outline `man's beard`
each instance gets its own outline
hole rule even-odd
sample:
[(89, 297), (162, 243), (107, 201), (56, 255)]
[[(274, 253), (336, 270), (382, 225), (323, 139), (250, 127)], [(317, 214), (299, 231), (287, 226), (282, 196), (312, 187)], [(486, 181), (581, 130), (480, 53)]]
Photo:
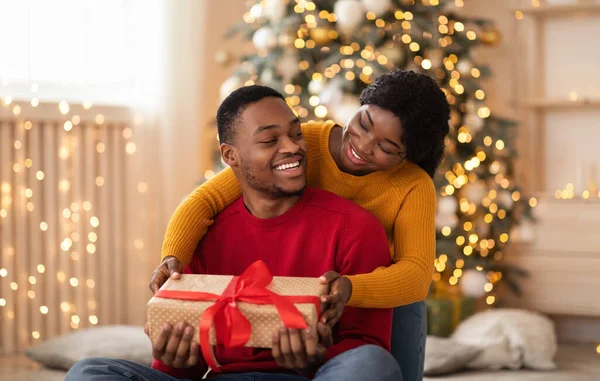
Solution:
[(286, 198), (290, 197), (299, 196), (304, 192), (304, 188), (297, 190), (292, 191), (288, 190), (282, 189), (274, 184), (269, 185), (265, 184), (258, 179), (252, 175), (252, 167), (245, 160), (240, 160), (240, 168), (243, 176), (247, 182), (253, 189), (266, 195), (272, 199)]

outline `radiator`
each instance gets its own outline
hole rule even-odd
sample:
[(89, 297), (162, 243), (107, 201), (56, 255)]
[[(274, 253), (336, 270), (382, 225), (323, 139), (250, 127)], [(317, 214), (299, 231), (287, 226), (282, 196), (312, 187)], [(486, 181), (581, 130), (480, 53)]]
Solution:
[[(139, 220), (150, 221), (148, 210), (143, 208), (144, 196), (148, 191), (148, 184), (138, 178), (140, 163), (134, 160), (139, 148), (133, 140), (134, 122), (132, 113), (125, 108), (76, 106), (65, 103), (33, 105), (5, 100), (0, 110), (0, 353), (10, 353), (20, 351), (43, 340), (75, 330), (102, 324), (140, 323), (144, 303), (150, 295), (147, 289), (150, 273), (143, 265), (136, 266), (136, 261), (143, 257), (148, 246), (156, 247), (158, 234)], [(130, 313), (132, 309), (139, 311), (133, 319)], [(132, 272), (137, 266), (139, 274)]]

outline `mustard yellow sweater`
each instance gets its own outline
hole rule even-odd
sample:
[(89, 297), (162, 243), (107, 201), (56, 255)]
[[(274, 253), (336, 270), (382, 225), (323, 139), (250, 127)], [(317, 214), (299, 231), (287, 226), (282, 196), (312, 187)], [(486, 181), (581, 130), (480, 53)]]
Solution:
[[(329, 191), (354, 202), (374, 214), (385, 227), (393, 263), (390, 267), (377, 269), (371, 273), (350, 276), (353, 290), (348, 306), (375, 308), (391, 308), (425, 300), (432, 277), (435, 254), (435, 230), (436, 192), (432, 181), (426, 172), (413, 163), (407, 162), (393, 169), (358, 177), (339, 171), (330, 153), (328, 145), (330, 132), (334, 123), (304, 123), (302, 128), (308, 147), (307, 179), (308, 185)], [(178, 207), (170, 221), (163, 244), (162, 257), (175, 256), (184, 264), (188, 264), (198, 243), (211, 225), (215, 216), (241, 196), (241, 189), (232, 170), (227, 168), (199, 187), (185, 200)]]

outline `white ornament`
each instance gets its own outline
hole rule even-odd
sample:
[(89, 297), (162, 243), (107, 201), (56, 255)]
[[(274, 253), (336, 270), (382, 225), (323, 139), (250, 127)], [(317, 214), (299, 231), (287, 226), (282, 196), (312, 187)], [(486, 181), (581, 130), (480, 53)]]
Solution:
[(242, 81), (238, 76), (231, 76), (222, 83), (219, 93), (221, 102), (234, 91), (243, 86), (243, 82)]
[(465, 120), (466, 125), (468, 126), (471, 132), (475, 134), (479, 132), (484, 125), (484, 121), (483, 119), (479, 117), (477, 113), (470, 113), (466, 115)]
[(485, 293), (485, 285), (488, 281), (486, 275), (482, 272), (471, 269), (464, 271), (460, 280), (460, 286), (463, 293), (467, 296), (477, 298), (483, 296)]
[(357, 96), (348, 94), (343, 94), (341, 101), (338, 105), (332, 108), (330, 106), (330, 114), (332, 115), (332, 119), (337, 123), (341, 125), (345, 125), (348, 120), (357, 112), (360, 107), (360, 102)]
[(285, 0), (266, 0), (265, 2), (264, 13), (267, 18), (273, 23), (277, 23), (282, 20), (286, 13), (286, 9), (287, 5)]
[(503, 190), (498, 193), (497, 198), (498, 203), (507, 209), (511, 209), (514, 203), (514, 202), (509, 191)]
[(365, 13), (362, 2), (355, 0), (338, 0), (334, 6), (334, 13), (337, 17), (336, 25), (338, 30), (344, 34), (349, 35), (358, 27), (365, 17)]
[(462, 59), (464, 60), (460, 60), (456, 65), (456, 68), (458, 72), (462, 75), (466, 75), (470, 74), (471, 70), (473, 67), (473, 65), (471, 61), (467, 59)]
[(438, 199), (438, 205), (437, 214), (441, 216), (445, 216), (449, 215), (456, 214), (458, 206), (458, 203), (455, 197), (451, 196), (445, 196)]
[(453, 230), (457, 226), (459, 221), (458, 217), (454, 214), (451, 214), (447, 215), (440, 215), (436, 216), (435, 224), (438, 231), (445, 227), (449, 227)]
[(266, 84), (270, 84), (274, 79), (274, 74), (272, 69), (271, 68), (267, 68), (265, 69), (264, 69), (260, 76), (260, 79), (261, 83)]
[(383, 15), (391, 8), (391, 4), (390, 0), (362, 0), (362, 3), (367, 12), (372, 12), (378, 17)]
[(310, 93), (314, 95), (318, 95), (324, 90), (325, 86), (324, 82), (321, 80), (311, 80), (308, 85), (308, 89)]
[(337, 107), (341, 103), (343, 95), (343, 92), (341, 88), (341, 84), (339, 80), (332, 80), (327, 83), (321, 91), (319, 96), (322, 104), (325, 104), (330, 109)]
[(261, 5), (259, 4), (254, 4), (256, 5), (252, 6), (249, 13), (254, 19), (258, 20), (262, 17), (263, 13), (263, 9)]
[(277, 71), (283, 78), (283, 83), (289, 83), (293, 78), (300, 70), (298, 64), (299, 60), (296, 54), (292, 53), (287, 53), (280, 59), (278, 61), (275, 65)]
[(483, 181), (479, 181), (466, 185), (461, 194), (471, 203), (480, 204), (485, 196), (487, 195), (488, 191)]
[(277, 38), (274, 32), (271, 28), (267, 27), (262, 27), (255, 32), (252, 37), (252, 41), (256, 49), (270, 49), (276, 46), (277, 42)]

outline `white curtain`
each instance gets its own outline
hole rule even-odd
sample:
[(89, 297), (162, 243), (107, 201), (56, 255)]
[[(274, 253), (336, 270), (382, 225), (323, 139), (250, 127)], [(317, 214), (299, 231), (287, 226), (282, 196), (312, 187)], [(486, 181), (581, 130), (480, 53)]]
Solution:
[(210, 118), (205, 115), (203, 83), (206, 74), (205, 41), (208, 35), (206, 25), (208, 0), (0, 0), (0, 108), (0, 177), (3, 204), (0, 213), (0, 352), (23, 350), (36, 342), (68, 331), (98, 324), (143, 324), (150, 274), (159, 261), (162, 238), (170, 214), (201, 178), (200, 167), (202, 132)]

